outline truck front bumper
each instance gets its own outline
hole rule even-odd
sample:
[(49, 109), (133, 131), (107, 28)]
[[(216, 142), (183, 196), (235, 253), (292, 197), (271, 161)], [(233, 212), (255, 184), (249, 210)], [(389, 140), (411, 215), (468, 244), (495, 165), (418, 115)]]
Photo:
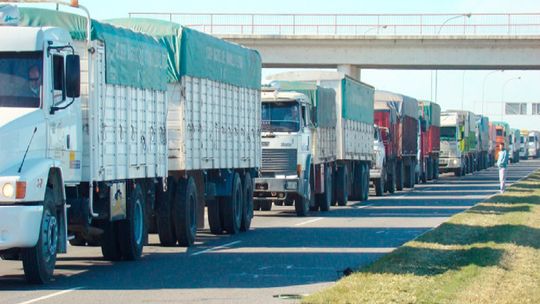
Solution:
[(269, 200), (276, 201), (285, 200), (289, 194), (293, 194), (300, 193), (302, 186), (300, 182), (300, 179), (296, 177), (296, 178), (255, 178), (254, 196), (254, 200)]
[(24, 248), (33, 247), (38, 241), (43, 211), (43, 206), (16, 206), (12, 205), (8, 206), (0, 206), (0, 250), (15, 248)]
[(450, 171), (461, 168), (461, 159), (456, 157), (451, 157), (449, 158), (440, 158), (439, 161), (439, 171), (442, 173)]
[(381, 178), (381, 171), (383, 171), (379, 168), (374, 168), (376, 169), (370, 169), (370, 174), (369, 176), (371, 180)]

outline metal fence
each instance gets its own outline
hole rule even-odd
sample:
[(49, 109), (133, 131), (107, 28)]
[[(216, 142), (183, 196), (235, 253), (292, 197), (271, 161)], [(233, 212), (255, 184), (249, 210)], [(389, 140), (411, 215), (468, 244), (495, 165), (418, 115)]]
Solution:
[(540, 13), (488, 14), (224, 14), (169, 13), (133, 12), (128, 16), (162, 19), (178, 23), (207, 33), (219, 35), (235, 34), (242, 35), (355, 35), (359, 36), (386, 35), (489, 35), (540, 35)]

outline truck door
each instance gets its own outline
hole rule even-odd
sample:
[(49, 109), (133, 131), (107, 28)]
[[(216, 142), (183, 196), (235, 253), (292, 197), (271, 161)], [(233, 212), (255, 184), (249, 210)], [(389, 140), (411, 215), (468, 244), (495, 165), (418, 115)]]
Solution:
[(65, 52), (54, 50), (50, 50), (46, 72), (47, 86), (51, 89), (46, 91), (45, 97), (46, 103), (51, 110), (49, 111), (48, 146), (49, 151), (48, 156), (58, 162), (57, 166), (61, 168), (63, 176), (65, 182), (79, 182), (81, 178), (81, 172), (82, 150), (81, 148), (82, 122), (79, 99), (66, 98), (66, 93)]

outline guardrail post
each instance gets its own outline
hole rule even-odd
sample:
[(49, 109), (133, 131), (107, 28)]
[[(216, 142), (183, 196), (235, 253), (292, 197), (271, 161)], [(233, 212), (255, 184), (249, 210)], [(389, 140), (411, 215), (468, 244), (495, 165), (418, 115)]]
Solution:
[(296, 33), (296, 15), (293, 15), (293, 35), (297, 34)]
[(254, 14), (252, 14), (251, 17), (251, 24), (252, 34), (254, 34), (254, 25), (255, 27), (254, 20)]
[(337, 14), (335, 15), (334, 16), (334, 29), (335, 27), (334, 33), (336, 36), (337, 32), (337, 16), (338, 18)]
[(213, 34), (213, 14), (210, 14), (210, 33)]

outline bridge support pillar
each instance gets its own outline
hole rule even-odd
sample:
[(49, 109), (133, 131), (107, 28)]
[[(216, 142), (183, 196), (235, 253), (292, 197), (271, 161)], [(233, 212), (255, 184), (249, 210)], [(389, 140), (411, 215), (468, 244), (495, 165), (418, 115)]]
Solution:
[(360, 81), (361, 79), (361, 69), (357, 66), (350, 64), (346, 64), (348, 65), (338, 65), (337, 68), (338, 72), (341, 72), (355, 79)]

